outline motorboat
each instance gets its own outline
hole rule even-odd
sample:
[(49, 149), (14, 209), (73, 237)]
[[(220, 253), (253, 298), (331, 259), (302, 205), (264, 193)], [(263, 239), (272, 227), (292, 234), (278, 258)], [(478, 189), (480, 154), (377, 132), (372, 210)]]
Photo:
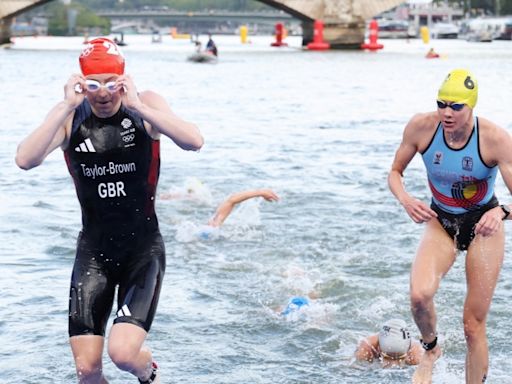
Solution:
[(453, 24), (449, 23), (437, 23), (432, 26), (431, 30), (431, 34), (432, 38), (439, 39), (454, 39), (458, 38), (459, 32), (459, 27)]
[(218, 59), (214, 54), (210, 53), (207, 51), (203, 51), (199, 52), (196, 52), (193, 54), (187, 57), (187, 61), (195, 62), (200, 63), (216, 63)]
[(390, 38), (392, 39), (407, 38), (411, 37), (409, 30), (409, 22), (404, 20), (398, 20), (378, 19), (378, 38)]

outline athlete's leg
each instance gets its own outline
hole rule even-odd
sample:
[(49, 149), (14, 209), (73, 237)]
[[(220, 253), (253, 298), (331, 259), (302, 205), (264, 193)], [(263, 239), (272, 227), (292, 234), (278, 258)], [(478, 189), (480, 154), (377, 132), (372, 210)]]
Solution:
[[(434, 297), (438, 289), (441, 280), (453, 264), (456, 256), (456, 249), (454, 241), (446, 232), (436, 219), (432, 219), (426, 225), (425, 231), (412, 266), (411, 272), (410, 289), (411, 308), (414, 319), (421, 333), (423, 342), (432, 344), (436, 339), (436, 315), (434, 303)], [(432, 373), (434, 364), (441, 354), (440, 346), (435, 346), (432, 350), (425, 351), (413, 376), (412, 382), (416, 384), (428, 384), (432, 382)]]
[(486, 318), (491, 304), (492, 298), (504, 257), (504, 232), (502, 226), (501, 230), (491, 237), (476, 236), (469, 248), (466, 259), (467, 294), (464, 306), (464, 331), (468, 350), (466, 357), (466, 383), (475, 384), (483, 383), (487, 374), (488, 366), (488, 351), (486, 331)]
[(102, 355), (104, 343), (104, 339), (102, 336), (90, 335), (82, 335), (80, 336), (74, 336), (70, 338), (70, 342), (75, 362), (76, 369), (79, 381), (80, 384), (107, 384), (107, 381), (103, 375), (102, 368)]
[(158, 235), (145, 251), (140, 253), (134, 263), (128, 268), (129, 272), (120, 283), (118, 294), (118, 312), (109, 336), (108, 353), (112, 360), (120, 369), (130, 372), (144, 381), (151, 377), (153, 372), (151, 352), (143, 344), (151, 325), (156, 311), (163, 277), (165, 269), (165, 249), (160, 235)]
[(138, 326), (128, 323), (119, 323), (113, 325), (109, 336), (108, 347), (109, 356), (119, 369), (126, 371), (143, 380), (147, 380), (151, 375), (153, 371), (152, 366), (153, 361), (151, 351), (147, 347), (143, 345), (147, 334), (145, 330)]
[(78, 377), (80, 384), (107, 384), (102, 372), (102, 356), (104, 344), (104, 334), (107, 321), (111, 311), (115, 288), (115, 282), (110, 281), (97, 251), (94, 246), (90, 244), (84, 236), (79, 236), (77, 251), (70, 287), (69, 312), (69, 328), (70, 342), (74, 357)]

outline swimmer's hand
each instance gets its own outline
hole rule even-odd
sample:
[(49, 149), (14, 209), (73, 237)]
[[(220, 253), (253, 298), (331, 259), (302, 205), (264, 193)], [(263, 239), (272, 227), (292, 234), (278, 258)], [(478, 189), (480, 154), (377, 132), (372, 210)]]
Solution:
[(83, 91), (85, 88), (85, 78), (80, 74), (73, 74), (66, 83), (64, 87), (64, 101), (69, 105), (71, 109), (75, 109), (77, 107), (83, 102), (85, 95)]
[(435, 211), (434, 211), (427, 205), (423, 202), (415, 198), (409, 198), (402, 203), (402, 204), (407, 213), (415, 223), (421, 223), (426, 222), (438, 216)]
[(279, 200), (279, 196), (273, 191), (270, 189), (263, 189), (259, 190), (259, 195), (265, 199), (267, 201), (277, 201)]
[(491, 236), (495, 234), (500, 228), (502, 224), (503, 213), (502, 208), (498, 206), (485, 212), (476, 225), (474, 230), (475, 234), (479, 234), (485, 237)]
[(138, 91), (130, 75), (125, 74), (120, 76), (116, 79), (116, 85), (120, 91), (122, 99), (122, 104), (130, 110), (135, 111), (139, 111), (142, 105), (142, 101), (140, 100)]

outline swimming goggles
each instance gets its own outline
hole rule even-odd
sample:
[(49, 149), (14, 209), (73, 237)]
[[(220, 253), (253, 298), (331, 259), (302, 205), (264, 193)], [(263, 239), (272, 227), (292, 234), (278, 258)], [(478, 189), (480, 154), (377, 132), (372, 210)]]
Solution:
[(436, 100), (438, 108), (443, 109), (447, 108), (448, 107), (455, 111), (460, 111), (464, 108), (465, 104), (463, 103), (455, 103), (449, 104), (445, 102), (440, 100)]
[(396, 354), (388, 354), (381, 351), (380, 352), (381, 356), (384, 358), (391, 360), (400, 360), (406, 358), (408, 354), (408, 352), (405, 353), (400, 355)]
[(102, 84), (99, 82), (95, 80), (88, 79), (84, 81), (86, 86), (87, 91), (92, 92), (96, 92), (100, 90), (101, 88), (105, 88), (108, 92), (113, 93), (114, 93), (118, 90), (118, 86), (117, 86), (115, 81), (110, 81), (104, 84)]

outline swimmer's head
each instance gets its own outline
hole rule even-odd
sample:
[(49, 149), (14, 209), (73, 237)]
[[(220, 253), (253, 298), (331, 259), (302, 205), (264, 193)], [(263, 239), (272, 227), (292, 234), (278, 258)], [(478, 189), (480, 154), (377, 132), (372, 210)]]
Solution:
[(309, 305), (309, 301), (307, 297), (301, 296), (295, 296), (297, 297), (292, 297), (288, 302), (287, 306), (286, 307), (281, 313), (281, 315), (285, 316), (291, 313), (299, 310), (303, 307)]
[(455, 69), (449, 73), (441, 85), (438, 92), (438, 99), (444, 101), (448, 101), (456, 103), (462, 103), (468, 105), (472, 110), (476, 105), (478, 97), (478, 86), (476, 78), (468, 71), (464, 69)]
[(189, 177), (185, 180), (184, 184), (186, 189), (186, 193), (189, 194), (198, 194), (199, 192), (205, 188), (205, 187), (201, 181), (197, 178), (193, 177)]
[(79, 57), (79, 62), (82, 73), (84, 76), (96, 74), (114, 74), (121, 75), (124, 73), (125, 61), (122, 53), (117, 45), (111, 40), (107, 38), (97, 38), (88, 42), (82, 51)]
[(400, 358), (405, 357), (411, 346), (411, 341), (410, 334), (405, 321), (398, 319), (390, 319), (383, 324), (378, 335), (380, 349), (383, 354), (395, 358)]

